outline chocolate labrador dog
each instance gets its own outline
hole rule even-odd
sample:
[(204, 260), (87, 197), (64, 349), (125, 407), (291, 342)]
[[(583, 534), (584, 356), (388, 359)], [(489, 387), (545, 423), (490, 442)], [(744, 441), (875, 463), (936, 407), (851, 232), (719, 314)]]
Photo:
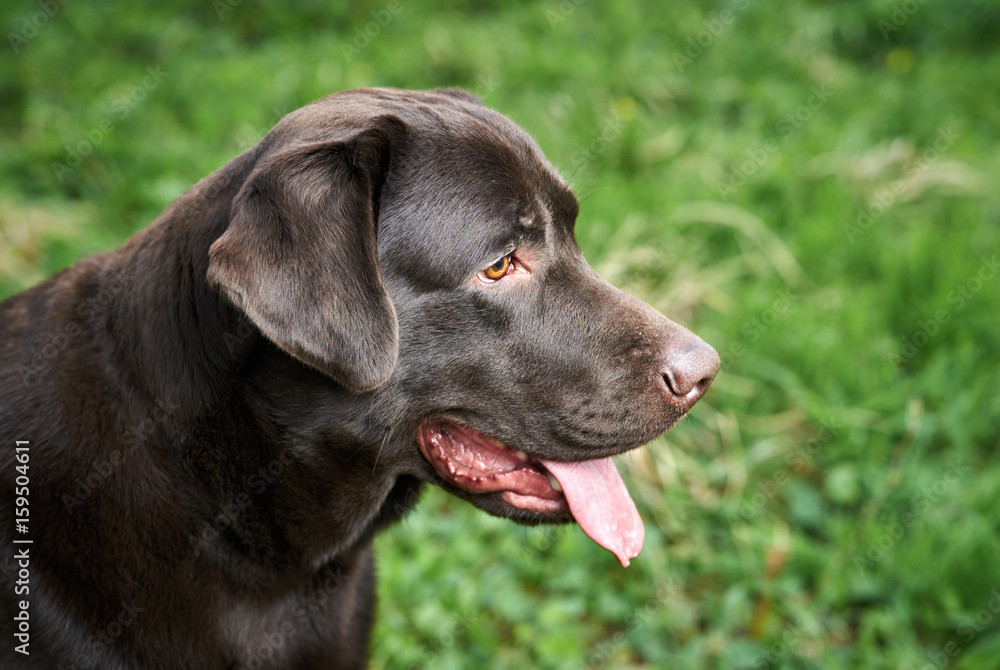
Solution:
[(688, 331), (605, 282), (588, 266), (574, 240), (577, 200), (531, 138), (513, 123), (461, 91), (367, 89), (335, 94), (286, 116), (261, 143), (183, 193), (156, 221), (116, 251), (86, 259), (0, 305), (0, 429), (2, 468), (2, 668), (86, 669), (364, 668), (374, 605), (372, 538), (413, 506), (424, 483), (438, 485), (488, 512), (526, 524), (573, 521), (626, 565), (643, 547), (643, 525), (610, 457), (640, 446), (675, 424), (703, 394), (720, 366), (716, 352)]

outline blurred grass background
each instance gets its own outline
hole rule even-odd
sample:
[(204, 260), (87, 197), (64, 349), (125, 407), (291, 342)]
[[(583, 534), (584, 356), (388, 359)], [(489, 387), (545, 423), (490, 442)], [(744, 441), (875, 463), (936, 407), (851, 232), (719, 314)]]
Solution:
[(491, 518), (435, 489), (407, 520), (378, 539), (380, 599), (373, 668), (1000, 668), (1000, 468), (996, 456), (1000, 418), (1000, 286), (994, 260), (1000, 249), (1000, 4), (983, 0), (792, 2), (474, 2), (470, 0), (271, 4), (238, 0), (50, 4), (17, 0), (0, 8), (7, 38), (0, 64), (0, 293), (8, 296), (91, 252), (118, 246), (194, 182), (258, 141), (281, 115), (328, 93), (359, 86), (465, 87), (530, 131), (581, 197), (578, 242), (599, 273), (693, 329), (723, 354), (724, 366), (711, 391), (682, 426), (619, 463), (647, 525), (646, 549), (627, 571), (574, 527), (527, 529)]

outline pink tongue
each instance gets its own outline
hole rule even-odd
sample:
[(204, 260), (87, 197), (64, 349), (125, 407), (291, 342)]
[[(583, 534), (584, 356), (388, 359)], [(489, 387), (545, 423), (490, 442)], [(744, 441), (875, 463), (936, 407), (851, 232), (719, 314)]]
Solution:
[(638, 556), (644, 544), (644, 527), (636, 508), (611, 458), (570, 463), (541, 460), (543, 464), (559, 482), (574, 518), (587, 535), (598, 544), (614, 553), (623, 566), (627, 567), (631, 558)]

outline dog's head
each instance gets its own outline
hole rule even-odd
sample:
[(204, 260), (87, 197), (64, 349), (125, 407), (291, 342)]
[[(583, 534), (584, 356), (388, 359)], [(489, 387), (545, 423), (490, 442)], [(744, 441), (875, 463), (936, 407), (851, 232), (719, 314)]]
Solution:
[(626, 563), (642, 549), (643, 527), (610, 457), (646, 443), (674, 425), (704, 393), (719, 368), (719, 356), (710, 346), (640, 301), (610, 286), (588, 266), (573, 238), (579, 204), (527, 133), (471, 96), (455, 91), (417, 92), (371, 89), (332, 95), (289, 116), (270, 134), (258, 162), (233, 203), (229, 229), (212, 245), (209, 278), (273, 343), (352, 393), (373, 395), (372, 404), (389, 405), (394, 448), (399, 470), (444, 487), (489, 512), (528, 523), (576, 519), (585, 531)]

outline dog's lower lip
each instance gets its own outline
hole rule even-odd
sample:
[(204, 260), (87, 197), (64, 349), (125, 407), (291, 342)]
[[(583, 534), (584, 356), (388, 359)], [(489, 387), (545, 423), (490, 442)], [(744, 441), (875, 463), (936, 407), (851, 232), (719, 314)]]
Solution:
[(550, 500), (533, 496), (524, 496), (510, 491), (506, 491), (501, 494), (502, 499), (513, 507), (524, 510), (546, 515), (556, 515), (565, 513), (569, 510), (565, 499), (555, 500)]

